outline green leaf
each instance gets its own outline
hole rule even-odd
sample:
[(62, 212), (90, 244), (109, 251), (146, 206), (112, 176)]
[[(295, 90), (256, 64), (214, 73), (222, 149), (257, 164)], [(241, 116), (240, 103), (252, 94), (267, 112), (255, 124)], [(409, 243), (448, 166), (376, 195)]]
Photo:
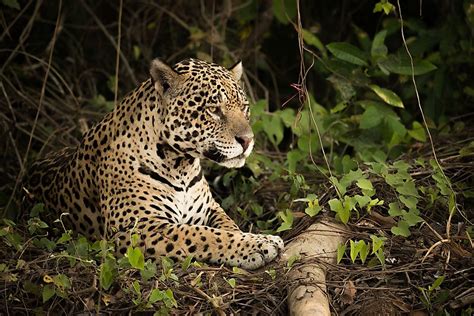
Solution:
[(295, 123), (296, 116), (295, 111), (294, 109), (288, 108), (283, 109), (285, 110), (281, 110), (274, 112), (274, 114), (279, 116), (281, 119), (285, 127), (291, 128)]
[(384, 252), (382, 248), (378, 249), (375, 253), (375, 254), (377, 258), (383, 267), (385, 264), (385, 259)]
[(266, 134), (271, 142), (275, 145), (278, 145), (283, 139), (283, 134), (284, 128), (283, 123), (280, 117), (276, 116), (272, 116), (268, 117), (268, 116), (263, 118), (263, 129)]
[(405, 108), (402, 101), (398, 95), (392, 91), (384, 88), (379, 87), (378, 85), (373, 84), (368, 87), (373, 91), (386, 103), (393, 106), (401, 108)]
[(43, 303), (44, 303), (49, 300), (49, 299), (55, 295), (55, 288), (52, 284), (48, 284), (43, 287), (42, 294)]
[(382, 30), (375, 35), (372, 43), (371, 52), (371, 56), (375, 58), (378, 58), (387, 56), (388, 49), (387, 48), (384, 44), (385, 38), (387, 34), (387, 30)]
[(424, 142), (426, 141), (426, 133), (425, 129), (423, 125), (416, 121), (414, 121), (412, 125), (412, 129), (410, 130), (408, 130), (408, 134), (413, 138), (419, 141)]
[(306, 159), (306, 154), (300, 150), (295, 149), (290, 151), (287, 154), (288, 170), (290, 174), (294, 174), (296, 171), (298, 164), (302, 159)]
[(398, 216), (400, 216), (404, 214), (400, 208), (398, 202), (394, 202), (389, 204), (389, 209), (388, 214), (393, 217)]
[(370, 129), (380, 124), (384, 118), (384, 116), (380, 112), (376, 106), (369, 106), (364, 112), (361, 117), (359, 125), (361, 129)]
[(411, 233), (410, 232), (408, 223), (407, 223), (404, 221), (400, 221), (397, 226), (395, 226), (391, 228), (391, 232), (395, 235), (406, 237), (410, 236)]
[(282, 220), (283, 222), (277, 230), (277, 232), (285, 231), (291, 229), (293, 224), (293, 220), (294, 220), (293, 214), (291, 210), (288, 209), (284, 212), (279, 212), (278, 214)]
[(336, 43), (331, 43), (326, 46), (331, 53), (337, 58), (344, 61), (357, 65), (362, 66), (368, 66), (364, 52), (363, 52), (356, 47), (348, 43), (344, 42), (334, 42)]
[(1, 1), (5, 6), (15, 9), (20, 10), (20, 6), (17, 0), (1, 0)]
[(435, 280), (431, 286), (429, 286), (429, 291), (432, 291), (438, 289), (444, 280), (445, 278), (445, 276), (441, 276), (439, 277)]
[(161, 290), (157, 289), (153, 289), (151, 292), (149, 297), (148, 300), (149, 303), (153, 304), (159, 301), (163, 301), (165, 297), (165, 292)]
[(350, 257), (352, 262), (354, 263), (357, 258), (357, 257), (359, 253), (360, 249), (358, 245), (358, 243), (356, 243), (352, 240), (350, 240)]
[(99, 277), (100, 283), (102, 287), (104, 290), (108, 290), (113, 283), (115, 275), (116, 268), (116, 264), (114, 260), (109, 258), (106, 258), (104, 262), (101, 264), (100, 269)]
[(139, 282), (137, 281), (139, 280), (136, 280), (132, 282), (132, 287), (135, 292), (137, 295), (141, 295), (141, 287)]
[(305, 213), (311, 217), (312, 217), (318, 214), (322, 209), (320, 205), (319, 206), (319, 201), (316, 197), (316, 199), (308, 201), (308, 206), (305, 210)]
[(418, 198), (411, 196), (400, 195), (399, 198), (402, 203), (406, 205), (408, 209), (416, 209), (417, 204), (418, 202)]
[(362, 195), (355, 195), (354, 198), (357, 202), (360, 208), (362, 208), (367, 205), (368, 205), (371, 200), (372, 199), (368, 196), (366, 195), (360, 196)]
[(136, 269), (143, 270), (144, 268), (144, 256), (140, 249), (141, 248), (128, 247), (126, 255), (127, 257), (131, 266)]
[(229, 278), (231, 279), (226, 279), (226, 282), (230, 285), (232, 289), (234, 289), (236, 285), (236, 279), (234, 278)]
[(362, 178), (358, 180), (357, 181), (356, 185), (363, 190), (373, 190), (373, 186), (370, 180), (363, 178)]
[(383, 12), (387, 15), (391, 14), (390, 13), (390, 12), (395, 11), (395, 6), (386, 0), (381, 0), (380, 2), (376, 3), (373, 12), (375, 13), (384, 11)]
[(291, 256), (290, 257), (287, 262), (287, 267), (292, 267), (294, 263), (300, 260), (301, 258), (302, 257), (298, 254), (295, 254)]
[(32, 208), (30, 212), (30, 217), (37, 217), (43, 212), (44, 212), (45, 207), (44, 203), (36, 203)]
[[(412, 69), (410, 60), (406, 58), (402, 59), (393, 55), (389, 55), (386, 59), (382, 59), (377, 62), (378, 66), (382, 69), (391, 73), (408, 76), (412, 76)], [(414, 62), (414, 66), (413, 73), (415, 76), (425, 74), (437, 69), (435, 65), (430, 62), (426, 60), (421, 60)]]
[(417, 224), (418, 223), (423, 222), (423, 219), (412, 209), (411, 209), (403, 215), (403, 219), (406, 221), (409, 226), (413, 226)]
[(347, 248), (345, 244), (339, 244), (337, 248), (337, 263), (341, 263), (340, 262), (342, 259), (345, 253), (346, 248)]
[(72, 238), (70, 233), (69, 231), (67, 232), (62, 233), (62, 236), (58, 239), (57, 244), (62, 244), (67, 242), (71, 240)]
[(290, 20), (294, 18), (296, 15), (297, 10), (296, 9), (296, 2), (293, 0), (273, 0), (273, 11), (274, 15), (280, 23), (284, 24), (288, 24)]
[(379, 237), (375, 235), (370, 235), (370, 236), (372, 240), (372, 254), (374, 254), (380, 249), (381, 249), (384, 244), (384, 242), (386, 239), (386, 237)]
[(366, 263), (365, 262), (370, 250), (367, 244), (366, 244), (364, 240), (360, 240), (359, 243), (361, 244), (360, 248), (360, 252), (359, 252), (362, 263)]
[(177, 307), (177, 303), (174, 297), (173, 293), (171, 289), (167, 289), (165, 292), (165, 298), (164, 302), (167, 307)]
[(71, 288), (71, 283), (69, 279), (66, 275), (62, 274), (58, 274), (53, 277), (53, 281), (56, 286), (63, 289), (67, 289)]
[(181, 264), (181, 268), (185, 271), (190, 267), (193, 257), (192, 255), (188, 255), (185, 259), (186, 260), (183, 260)]
[(154, 277), (156, 275), (157, 269), (156, 263), (151, 261), (152, 260), (147, 260), (147, 262), (145, 262), (144, 269), (140, 271), (141, 276), (144, 281), (147, 281)]
[(324, 46), (318, 37), (312, 33), (308, 30), (304, 29), (302, 29), (303, 41), (309, 45), (313, 46), (319, 50), (322, 54), (325, 59), (327, 56), (326, 48)]
[(332, 211), (336, 212), (336, 213), (341, 221), (345, 224), (347, 224), (348, 220), (349, 220), (351, 211), (349, 203), (343, 203), (338, 199), (334, 198), (328, 202)]
[(419, 194), (415, 184), (413, 181), (407, 181), (403, 183), (403, 184), (396, 187), (397, 192), (403, 195), (417, 197), (419, 197)]
[(393, 136), (397, 135), (401, 137), (403, 137), (405, 136), (407, 131), (406, 130), (405, 126), (401, 123), (399, 118), (398, 117), (394, 117), (388, 116), (390, 117), (386, 117), (385, 120), (390, 130), (394, 134)]

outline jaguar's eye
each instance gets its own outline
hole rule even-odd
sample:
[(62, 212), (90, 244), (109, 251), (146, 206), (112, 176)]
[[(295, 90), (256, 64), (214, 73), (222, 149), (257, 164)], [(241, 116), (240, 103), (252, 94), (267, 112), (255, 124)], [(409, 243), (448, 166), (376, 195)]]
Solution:
[(218, 118), (221, 119), (223, 117), (223, 113), (221, 107), (217, 106), (210, 106), (206, 108), (206, 111), (213, 116)]

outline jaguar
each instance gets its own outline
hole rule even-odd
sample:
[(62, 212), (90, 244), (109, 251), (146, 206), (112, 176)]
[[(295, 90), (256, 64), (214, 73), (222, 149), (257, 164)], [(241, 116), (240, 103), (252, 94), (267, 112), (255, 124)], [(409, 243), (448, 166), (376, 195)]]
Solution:
[(180, 260), (192, 255), (197, 260), (249, 269), (256, 269), (275, 259), (285, 245), (279, 236), (243, 232), (214, 199), (208, 183), (203, 175), (201, 160), (206, 159), (228, 168), (241, 168), (254, 147), (254, 137), (249, 121), (249, 103), (240, 82), (244, 71), (241, 61), (229, 68), (189, 57), (171, 67), (159, 59), (154, 59), (150, 66), (150, 77), (129, 94), (84, 135), (79, 145), (51, 153), (33, 163), (25, 182), (25, 188), (38, 202), (43, 202), (53, 218), (60, 218), (68, 228), (91, 239), (106, 238), (115, 240), (118, 253), (124, 255), (132, 243), (132, 235), (139, 235), (137, 244), (146, 256), (155, 259), (161, 256), (168, 256)]

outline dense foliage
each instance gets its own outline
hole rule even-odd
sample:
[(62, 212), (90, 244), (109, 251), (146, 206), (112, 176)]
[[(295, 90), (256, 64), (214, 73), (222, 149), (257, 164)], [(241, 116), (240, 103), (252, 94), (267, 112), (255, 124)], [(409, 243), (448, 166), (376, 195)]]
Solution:
[(266, 314), (285, 313), (283, 284), (286, 273), (299, 259), (252, 274), (239, 269), (215, 268), (190, 260), (177, 264), (164, 257), (158, 264), (146, 261), (139, 249), (132, 245), (123, 259), (113, 256), (113, 243), (105, 240), (93, 242), (60, 228), (54, 232), (41, 218), (43, 204), (27, 205), (20, 181), (31, 161), (40, 155), (63, 146), (77, 144), (82, 133), (113, 106), (117, 94), (118, 99), (147, 77), (149, 61), (158, 56), (171, 63), (192, 56), (229, 66), (241, 58), (247, 71), (243, 81), (252, 103), (252, 124), (258, 146), (242, 170), (226, 170), (209, 164), (207, 177), (221, 203), (244, 230), (281, 234), (288, 240), (322, 216), (335, 217), (351, 229), (352, 238), (338, 249), (338, 266), (331, 270), (329, 290), (335, 312), (377, 311), (373, 299), (383, 300), (397, 312), (421, 310), (442, 315), (453, 313), (473, 313), (467, 290), (473, 285), (472, 254), (474, 185), (472, 159), (474, 152), (472, 107), (474, 96), (473, 63), (474, 1), (399, 1), (303, 1), (285, 0), (183, 1), (32, 1), (0, 0), (2, 11), (0, 90), (0, 148), (1, 155), (0, 204), (4, 217), (0, 223), (0, 275), (5, 284), (0, 296), (6, 311), (57, 312), (107, 310), (111, 312), (158, 309), (157, 315), (182, 310), (193, 312), (243, 312), (254, 309)]

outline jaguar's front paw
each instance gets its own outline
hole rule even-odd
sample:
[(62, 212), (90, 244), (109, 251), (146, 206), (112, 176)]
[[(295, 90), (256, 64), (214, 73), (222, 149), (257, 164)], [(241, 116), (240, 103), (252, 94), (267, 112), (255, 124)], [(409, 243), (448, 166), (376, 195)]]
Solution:
[(256, 235), (252, 234), (252, 241), (248, 245), (248, 254), (243, 256), (241, 261), (239, 265), (243, 268), (252, 270), (253, 269), (257, 269), (274, 260), (283, 249), (284, 245), (283, 240), (279, 236), (265, 235)]

